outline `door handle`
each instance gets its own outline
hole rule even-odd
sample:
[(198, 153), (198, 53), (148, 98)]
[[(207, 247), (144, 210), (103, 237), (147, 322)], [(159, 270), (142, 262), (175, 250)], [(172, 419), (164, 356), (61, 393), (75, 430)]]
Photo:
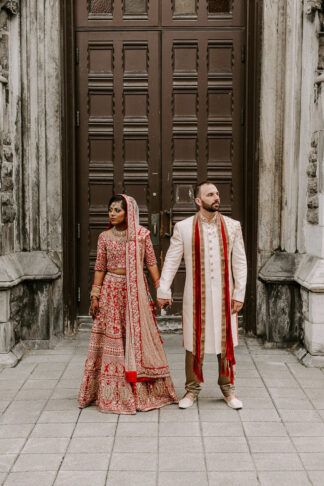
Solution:
[(172, 235), (173, 225), (172, 219), (173, 215), (172, 208), (169, 209), (171, 210), (166, 210), (165, 213), (169, 218), (169, 223), (168, 228), (169, 226), (169, 232), (167, 232), (163, 235), (166, 237), (171, 238)]
[(159, 232), (160, 220), (160, 214), (158, 213), (152, 213), (151, 216), (151, 236), (152, 244), (155, 245), (159, 245), (160, 243), (160, 236)]

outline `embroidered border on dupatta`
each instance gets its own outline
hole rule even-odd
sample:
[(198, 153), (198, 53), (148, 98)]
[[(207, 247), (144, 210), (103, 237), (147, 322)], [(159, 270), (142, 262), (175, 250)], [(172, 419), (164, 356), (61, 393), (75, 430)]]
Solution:
[[(205, 294), (205, 266), (204, 243), (203, 232), (201, 220), (198, 212), (193, 219), (192, 242), (193, 295), (193, 345), (194, 371), (199, 381), (203, 382), (203, 367), (205, 336), (205, 315), (206, 311)], [(227, 229), (222, 215), (218, 212), (217, 217), (217, 229), (219, 241), (221, 262), (222, 292), (221, 354), (221, 373), (229, 377), (233, 385), (234, 382), (234, 367), (235, 363), (234, 350), (231, 325), (231, 309), (228, 260), (228, 243), (229, 239)]]
[[(134, 208), (131, 200), (128, 196), (122, 195), (125, 199), (127, 204), (127, 233), (126, 256), (127, 299), (126, 320), (126, 334), (125, 367), (126, 378), (128, 382), (151, 381), (156, 379), (170, 377), (170, 373), (166, 357), (158, 331), (151, 311), (149, 299), (147, 295), (147, 286), (144, 279), (143, 266), (144, 254), (140, 247), (140, 236), (145, 239), (142, 233), (144, 229), (136, 225)], [(149, 355), (152, 350), (156, 365), (149, 366), (147, 362), (151, 362)], [(143, 346), (143, 335), (150, 338), (150, 345)]]

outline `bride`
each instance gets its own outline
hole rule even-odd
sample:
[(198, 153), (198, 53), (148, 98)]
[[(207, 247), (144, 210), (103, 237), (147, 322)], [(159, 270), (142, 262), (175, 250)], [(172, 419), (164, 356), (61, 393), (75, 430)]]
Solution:
[(96, 401), (100, 412), (112, 412), (122, 414), (135, 414), (137, 410), (146, 411), (164, 406), (178, 401), (171, 378), (167, 361), (155, 319), (153, 302), (149, 293), (143, 267), (145, 263), (155, 286), (159, 284), (159, 270), (148, 230), (139, 225), (139, 213), (136, 201), (125, 194), (111, 197), (108, 206), (110, 227), (99, 235), (94, 280), (91, 292), (91, 306), (90, 311), (93, 318), (93, 324), (83, 377), (79, 394), (79, 407), (83, 408)]

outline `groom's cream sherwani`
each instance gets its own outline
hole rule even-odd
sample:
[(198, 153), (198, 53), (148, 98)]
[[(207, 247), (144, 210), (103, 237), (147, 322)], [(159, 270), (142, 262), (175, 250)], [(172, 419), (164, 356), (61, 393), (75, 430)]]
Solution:
[[(183, 256), (185, 261), (186, 275), (183, 303), (183, 332), (184, 346), (187, 351), (193, 351), (193, 295), (192, 246), (193, 216), (176, 224), (165, 260), (157, 294), (157, 298), (171, 299), (171, 284), (178, 269)], [(222, 282), (219, 238), (217, 232), (215, 218), (209, 223), (201, 217), (203, 230), (206, 294), (205, 353), (221, 353), (222, 291)], [(242, 302), (244, 301), (247, 274), (247, 265), (240, 223), (232, 218), (223, 216), (227, 229), (229, 241), (228, 246), (229, 275), (230, 295), (232, 299)], [(235, 347), (238, 342), (237, 313), (231, 316), (233, 343)]]

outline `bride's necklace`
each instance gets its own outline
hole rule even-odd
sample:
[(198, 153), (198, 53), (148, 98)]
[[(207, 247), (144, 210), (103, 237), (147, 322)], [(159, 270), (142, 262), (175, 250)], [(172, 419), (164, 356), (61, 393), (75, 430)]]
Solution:
[(115, 226), (112, 227), (112, 232), (116, 237), (120, 237), (121, 238), (126, 236), (127, 234), (127, 229), (120, 231), (115, 228)]

